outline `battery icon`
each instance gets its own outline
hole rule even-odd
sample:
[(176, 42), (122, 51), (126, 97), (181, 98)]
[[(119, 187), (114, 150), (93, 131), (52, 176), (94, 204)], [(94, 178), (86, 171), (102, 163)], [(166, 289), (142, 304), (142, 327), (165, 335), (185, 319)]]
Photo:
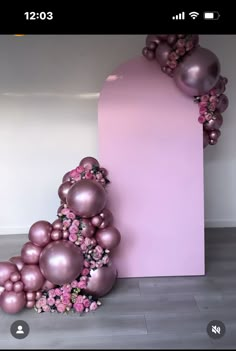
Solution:
[(215, 11), (210, 11), (212, 12), (204, 12), (204, 15), (203, 16), (205, 20), (218, 20), (220, 16), (219, 12)]

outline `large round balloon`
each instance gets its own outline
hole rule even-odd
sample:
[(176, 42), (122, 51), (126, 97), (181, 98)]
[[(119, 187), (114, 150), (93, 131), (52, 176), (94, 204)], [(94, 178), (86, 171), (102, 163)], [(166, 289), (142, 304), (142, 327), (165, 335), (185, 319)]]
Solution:
[(22, 268), (23, 268), (24, 264), (24, 263), (21, 257), (22, 256), (13, 256), (15, 257), (11, 257), (9, 261), (15, 265), (16, 265), (17, 268), (20, 272)]
[(97, 242), (102, 248), (111, 250), (118, 246), (120, 242), (121, 238), (120, 232), (113, 226), (109, 226), (103, 229), (98, 229), (98, 231), (96, 233), (95, 238)]
[(40, 270), (38, 266), (39, 265), (25, 265), (21, 271), (21, 279), (24, 284), (24, 290), (27, 291), (31, 291), (31, 292), (39, 290), (42, 287), (45, 280), (45, 279)]
[(28, 242), (24, 244), (21, 251), (21, 255), (22, 259), (25, 264), (37, 264), (39, 261), (39, 257), (42, 250), (42, 248), (36, 245), (35, 246), (32, 242)]
[(62, 183), (59, 188), (58, 190), (58, 194), (60, 198), (63, 202), (66, 202), (66, 198), (69, 190), (72, 185), (73, 184), (69, 181), (65, 181), (67, 182)]
[(91, 170), (94, 167), (99, 167), (99, 163), (95, 158), (91, 157), (86, 157), (81, 160), (79, 165), (83, 167), (87, 170)]
[(0, 262), (0, 286), (3, 286), (6, 281), (10, 279), (11, 274), (18, 271), (18, 270), (15, 264), (12, 263), (7, 261), (2, 261), (4, 262)]
[(25, 307), (26, 303), (26, 297), (24, 292), (20, 292), (10, 291), (11, 292), (4, 291), (0, 296), (0, 306), (4, 312), (10, 314), (14, 314), (19, 312)]
[(198, 46), (189, 54), (184, 57), (177, 67), (174, 72), (174, 80), (179, 89), (189, 96), (197, 96), (202, 95), (208, 92), (214, 87), (218, 80), (220, 75), (220, 63), (217, 57), (214, 53), (207, 49)]
[(93, 270), (90, 271), (91, 277), (89, 277), (85, 291), (88, 294), (92, 295), (96, 297), (101, 297), (107, 294), (113, 287), (115, 283), (117, 276), (117, 271), (114, 265), (110, 264), (109, 266), (104, 266), (100, 268)]
[(80, 248), (69, 241), (65, 240), (60, 240), (52, 242), (45, 247), (41, 254), (39, 263), (41, 271), (47, 280), (57, 285), (60, 285), (71, 282), (79, 276), (83, 268), (83, 255)]
[(53, 227), (52, 226), (49, 222), (42, 220), (37, 222), (32, 225), (29, 231), (29, 240), (34, 244), (38, 246), (43, 247), (47, 245), (51, 240), (50, 235), (51, 232)]
[(88, 180), (84, 179), (86, 180), (81, 180), (75, 183), (70, 189), (67, 196), (67, 205), (75, 214), (80, 216), (84, 218), (87, 218), (95, 216), (101, 212), (104, 208), (106, 204), (106, 192), (103, 186), (97, 182), (92, 180)]

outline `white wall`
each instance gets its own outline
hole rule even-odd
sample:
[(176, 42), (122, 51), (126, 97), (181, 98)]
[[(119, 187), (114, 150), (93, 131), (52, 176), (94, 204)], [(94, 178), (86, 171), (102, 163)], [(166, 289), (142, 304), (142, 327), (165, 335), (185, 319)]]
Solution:
[[(56, 218), (56, 213), (59, 203), (57, 191), (64, 173), (78, 164), (81, 158), (88, 155), (97, 156), (97, 98), (105, 78), (116, 66), (130, 58), (140, 54), (145, 41), (145, 36), (75, 36), (26, 36), (22, 37), (0, 36), (0, 194), (1, 198), (0, 213), (0, 234), (25, 233), (34, 221), (41, 219), (52, 221)], [(205, 200), (206, 224), (211, 225), (236, 225), (236, 191), (234, 183), (236, 166), (235, 159), (234, 111), (236, 111), (236, 103), (234, 97), (236, 78), (234, 69), (236, 36), (207, 36), (201, 38), (201, 43), (214, 51), (220, 58), (222, 65), (222, 73), (230, 78), (227, 94), (231, 101), (230, 107), (224, 115), (225, 120), (221, 142), (215, 147), (207, 148), (205, 152)]]

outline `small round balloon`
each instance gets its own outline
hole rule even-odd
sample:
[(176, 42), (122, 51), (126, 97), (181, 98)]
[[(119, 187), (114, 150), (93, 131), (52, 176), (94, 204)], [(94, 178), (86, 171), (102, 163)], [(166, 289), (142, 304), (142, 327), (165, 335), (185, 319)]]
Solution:
[(63, 228), (63, 222), (59, 219), (57, 219), (52, 223), (53, 229), (57, 229), (62, 230)]
[(0, 286), (3, 286), (6, 281), (10, 279), (11, 274), (18, 271), (16, 265), (12, 263), (7, 261), (2, 261), (4, 262), (0, 262)]
[(62, 183), (67, 182), (65, 181), (70, 181), (71, 180), (70, 171), (69, 171), (66, 173), (65, 174), (62, 179)]
[(67, 205), (75, 214), (80, 216), (84, 218), (89, 218), (95, 216), (101, 212), (104, 208), (106, 204), (106, 192), (103, 186), (97, 182), (92, 180), (88, 180), (84, 179), (86, 180), (81, 180), (75, 183), (70, 189), (67, 196)]
[(45, 280), (45, 279), (40, 270), (38, 266), (39, 265), (25, 265), (22, 270), (21, 273), (21, 279), (24, 285), (24, 290), (27, 291), (33, 292), (38, 290), (42, 287)]
[(121, 238), (120, 232), (116, 228), (112, 226), (109, 226), (103, 229), (98, 229), (98, 231), (96, 233), (95, 238), (97, 242), (102, 248), (106, 249), (111, 250), (118, 246), (120, 242)]
[(24, 287), (24, 285), (22, 281), (19, 281), (15, 282), (13, 286), (13, 290), (16, 292), (20, 292), (23, 291)]
[(51, 240), (50, 238), (50, 234), (52, 230), (53, 227), (52, 226), (49, 222), (42, 220), (37, 222), (32, 225), (29, 231), (29, 240), (34, 244), (38, 246), (43, 247), (47, 245)]
[(87, 170), (91, 170), (94, 167), (100, 167), (99, 163), (95, 158), (91, 157), (86, 157), (81, 160), (79, 165), (82, 167), (83, 167)]
[(219, 113), (218, 112), (215, 116), (215, 118), (208, 121), (204, 123), (204, 129), (208, 131), (212, 131), (213, 130), (218, 129), (222, 126), (223, 122), (223, 118), (221, 114)]
[(96, 229), (95, 228), (89, 219), (84, 218), (84, 219), (81, 220), (82, 229), (80, 231), (81, 235), (85, 236), (83, 237), (87, 237), (91, 238), (94, 234)]
[(157, 48), (155, 52), (155, 56), (157, 61), (160, 65), (161, 67), (165, 66), (168, 60), (168, 57), (172, 49), (171, 48), (167, 43), (161, 43)]
[(63, 234), (62, 231), (62, 230), (57, 229), (53, 229), (50, 235), (52, 240), (55, 241), (62, 239)]
[(26, 303), (26, 297), (24, 292), (20, 292), (10, 291), (11, 292), (4, 291), (0, 296), (0, 306), (5, 313), (11, 314), (15, 314), (19, 312), (25, 307)]
[(64, 203), (66, 202), (66, 198), (69, 190), (71, 188), (72, 184), (70, 181), (65, 181), (67, 182), (62, 183), (59, 188), (58, 190), (58, 194), (60, 198)]
[(25, 264), (37, 264), (39, 261), (39, 257), (41, 253), (42, 249), (42, 248), (36, 245), (35, 246), (32, 242), (28, 242), (24, 244), (22, 249), (21, 251), (21, 255), (22, 259)]
[(52, 242), (45, 247), (41, 254), (39, 263), (41, 272), (47, 280), (57, 285), (60, 285), (71, 282), (79, 276), (83, 268), (83, 256), (82, 252), (80, 248), (69, 241), (62, 240)]

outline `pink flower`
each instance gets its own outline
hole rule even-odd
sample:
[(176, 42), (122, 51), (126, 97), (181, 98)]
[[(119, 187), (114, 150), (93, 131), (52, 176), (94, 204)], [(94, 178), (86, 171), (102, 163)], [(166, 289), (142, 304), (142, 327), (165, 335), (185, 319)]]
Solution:
[(72, 281), (71, 286), (72, 288), (76, 288), (78, 284), (77, 280), (73, 280), (75, 281)]
[(51, 297), (52, 298), (56, 296), (55, 289), (51, 289), (48, 291), (49, 297)]
[(100, 180), (104, 177), (103, 176), (101, 172), (97, 172), (96, 177), (96, 179)]
[(88, 268), (84, 268), (82, 271), (82, 275), (85, 276), (87, 276), (89, 273), (90, 272)]
[(88, 308), (89, 307), (91, 303), (89, 299), (87, 298), (83, 300), (83, 304), (85, 308)]
[(57, 311), (61, 313), (65, 312), (66, 308), (66, 305), (62, 304), (64, 303), (59, 303), (57, 306)]
[(56, 306), (61, 303), (60, 299), (56, 299), (55, 302), (55, 304)]
[(49, 297), (47, 300), (47, 304), (50, 306), (53, 306), (55, 303), (55, 299), (53, 297)]
[(203, 102), (207, 102), (209, 99), (209, 95), (202, 95), (201, 98), (202, 103)]
[(77, 241), (77, 235), (75, 234), (71, 234), (69, 235), (69, 239), (72, 243), (73, 242)]
[(95, 178), (94, 175), (89, 172), (86, 172), (85, 177), (85, 179), (87, 179), (91, 180)]
[(92, 238), (91, 241), (91, 245), (93, 246), (97, 245), (95, 244), (97, 243), (95, 238)]
[(63, 294), (68, 293), (72, 292), (71, 291), (71, 286), (69, 284), (65, 284), (62, 286)]
[(91, 239), (87, 237), (86, 237), (84, 241), (85, 245), (87, 246), (91, 245)]
[(86, 282), (87, 281), (82, 281), (84, 280), (78, 282), (78, 288), (83, 289), (85, 289), (87, 285)]
[(207, 107), (208, 103), (207, 101), (201, 101), (199, 104), (200, 107)]
[(201, 114), (205, 114), (203, 113), (207, 112), (207, 108), (205, 107), (200, 107), (199, 111), (200, 113)]
[(58, 288), (56, 288), (55, 291), (55, 295), (57, 296), (61, 296), (62, 295), (62, 291)]
[(77, 172), (80, 173), (84, 172), (85, 170), (85, 168), (81, 166), (78, 166), (76, 169)]
[(97, 251), (97, 252), (102, 254), (104, 250), (103, 249), (100, 245), (98, 245), (95, 247), (95, 251)]
[(216, 107), (217, 104), (215, 102), (211, 102), (213, 103), (210, 103), (209, 108), (210, 111), (215, 111)]
[(79, 220), (75, 219), (74, 221), (73, 219), (72, 225), (75, 226), (79, 226), (80, 223)]
[(45, 305), (46, 305), (47, 301), (46, 303), (46, 296), (45, 298), (44, 296), (40, 298), (36, 303), (36, 307), (39, 308)]
[(66, 216), (70, 213), (70, 210), (67, 208), (65, 208), (61, 210), (61, 213)]
[(91, 261), (90, 263), (90, 267), (91, 269), (96, 267), (96, 262), (95, 261)]
[(80, 235), (78, 239), (78, 240), (81, 245), (84, 241), (84, 236)]
[(96, 266), (97, 268), (101, 268), (103, 266), (103, 262), (104, 261), (100, 260), (96, 262)]
[(70, 172), (70, 176), (73, 178), (75, 178), (77, 175), (78, 174), (77, 169), (75, 169)]
[(81, 303), (75, 303), (74, 305), (74, 309), (78, 312), (80, 313), (84, 311), (84, 305)]
[(69, 233), (72, 234), (77, 234), (78, 232), (78, 227), (74, 225), (71, 225), (69, 229)]
[(86, 276), (81, 276), (80, 279), (80, 281), (87, 281), (88, 279), (88, 277)]
[(206, 121), (205, 117), (202, 115), (198, 117), (198, 122), (202, 124)]
[(90, 267), (90, 263), (86, 260), (85, 259), (83, 263), (84, 267), (89, 268)]
[(63, 222), (63, 226), (66, 228), (70, 227), (71, 223), (71, 221), (69, 218), (68, 220), (64, 220)]
[(101, 259), (102, 255), (102, 254), (95, 251), (95, 253), (94, 251), (92, 255), (94, 260), (97, 261), (100, 259)]
[(87, 249), (87, 248), (86, 244), (82, 243), (80, 247), (82, 251), (86, 251)]
[(76, 303), (83, 303), (83, 299), (84, 300), (82, 295), (78, 295), (76, 299)]
[(98, 307), (96, 302), (95, 301), (91, 303), (90, 307), (90, 311), (93, 311), (97, 309)]
[(75, 178), (74, 176), (74, 180), (77, 181), (81, 180), (81, 174), (77, 174)]
[(44, 312), (50, 312), (50, 307), (48, 305), (44, 305), (42, 308)]
[(69, 212), (67, 216), (67, 218), (70, 218), (68, 219), (74, 220), (76, 216), (75, 215), (73, 212)]
[(41, 308), (42, 306), (40, 301), (39, 299), (36, 303), (36, 305), (35, 305), (37, 309)]
[(215, 96), (210, 96), (210, 97), (209, 101), (212, 102), (217, 103), (218, 102), (218, 98)]
[(102, 259), (102, 260), (104, 264), (108, 264), (110, 259), (109, 260), (109, 256), (107, 255), (105, 255)]
[(61, 302), (66, 305), (70, 303), (70, 297), (66, 295), (62, 295), (61, 298)]

